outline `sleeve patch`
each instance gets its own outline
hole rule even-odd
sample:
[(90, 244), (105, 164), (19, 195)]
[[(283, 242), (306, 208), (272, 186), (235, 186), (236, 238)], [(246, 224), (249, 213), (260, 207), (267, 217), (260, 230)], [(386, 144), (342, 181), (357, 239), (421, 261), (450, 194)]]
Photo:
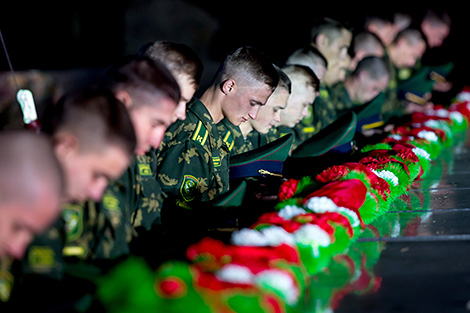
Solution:
[(190, 175), (185, 175), (183, 181), (181, 185), (180, 190), (181, 195), (186, 202), (192, 201), (195, 198), (198, 191), (198, 187), (199, 181), (194, 176)]

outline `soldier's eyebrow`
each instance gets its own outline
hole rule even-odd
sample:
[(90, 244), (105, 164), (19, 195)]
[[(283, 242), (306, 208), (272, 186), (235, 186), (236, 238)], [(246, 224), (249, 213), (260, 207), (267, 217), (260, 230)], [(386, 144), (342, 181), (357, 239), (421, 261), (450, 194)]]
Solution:
[(263, 103), (257, 100), (252, 99), (250, 102), (251, 105), (254, 106), (256, 105), (263, 106), (266, 104), (264, 103)]

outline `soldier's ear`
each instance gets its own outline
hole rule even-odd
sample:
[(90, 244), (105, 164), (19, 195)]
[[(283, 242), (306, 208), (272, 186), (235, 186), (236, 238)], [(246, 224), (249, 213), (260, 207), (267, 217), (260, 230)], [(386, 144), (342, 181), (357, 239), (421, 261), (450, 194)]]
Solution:
[(320, 49), (324, 47), (328, 46), (329, 42), (329, 38), (324, 34), (318, 34), (315, 40), (315, 42), (316, 46), (320, 48)]
[(235, 81), (232, 79), (228, 79), (222, 83), (221, 90), (225, 95), (227, 95), (236, 91), (237, 86)]
[(64, 160), (62, 159), (66, 158), (74, 152), (78, 151), (79, 147), (79, 142), (78, 138), (74, 135), (69, 133), (61, 133), (55, 138), (54, 139), (54, 147), (55, 153), (57, 156), (59, 160)]
[(125, 91), (124, 90), (120, 90), (116, 92), (115, 93), (115, 97), (124, 104), (127, 109), (129, 109), (132, 105), (133, 104), (132, 99), (129, 94)]

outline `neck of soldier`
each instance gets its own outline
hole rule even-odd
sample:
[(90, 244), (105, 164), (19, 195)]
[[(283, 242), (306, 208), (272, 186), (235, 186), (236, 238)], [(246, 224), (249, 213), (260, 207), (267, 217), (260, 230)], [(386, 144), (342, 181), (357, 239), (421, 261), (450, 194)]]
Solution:
[(354, 92), (356, 88), (356, 80), (355, 80), (351, 77), (347, 77), (344, 82), (344, 86), (350, 99), (354, 102), (355, 100), (355, 92)]
[(251, 121), (247, 121), (240, 124), (239, 127), (244, 139), (246, 139), (248, 134), (253, 130), (253, 128), (250, 122)]
[(215, 124), (219, 123), (224, 117), (224, 115), (222, 109), (221, 100), (221, 96), (219, 90), (215, 86), (211, 86), (206, 90), (200, 98), (201, 103), (202, 102), (209, 112)]

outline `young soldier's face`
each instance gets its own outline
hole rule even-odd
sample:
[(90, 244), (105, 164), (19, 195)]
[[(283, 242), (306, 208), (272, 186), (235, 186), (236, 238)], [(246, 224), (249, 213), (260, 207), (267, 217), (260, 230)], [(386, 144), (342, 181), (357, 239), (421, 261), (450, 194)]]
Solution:
[(175, 114), (174, 114), (176, 107), (175, 102), (166, 97), (161, 99), (161, 97), (157, 99), (153, 99), (153, 101), (158, 101), (158, 105), (152, 104), (145, 104), (134, 107), (130, 107), (129, 112), (136, 135), (137, 141), (136, 153), (140, 155), (144, 154), (152, 148), (158, 149), (162, 141), (167, 128), (168, 128), (175, 119)]
[(301, 121), (303, 117), (308, 116), (308, 108), (313, 102), (315, 98), (315, 91), (313, 86), (309, 86), (304, 82), (298, 82), (292, 81), (292, 92), (288, 100), (287, 107), (281, 111), (281, 121), (280, 125), (284, 125), (291, 128)]
[(360, 80), (360, 84), (358, 84), (358, 88), (355, 90), (355, 94), (353, 95), (352, 99), (355, 103), (362, 104), (368, 102), (377, 96), (381, 92), (385, 90), (388, 85), (389, 81), (389, 77), (386, 75), (378, 79), (371, 79), (369, 74), (363, 71), (358, 79)]
[(181, 95), (180, 101), (178, 103), (177, 107), (174, 112), (174, 118), (173, 122), (177, 120), (177, 119), (181, 120), (185, 120), (186, 116), (187, 103), (192, 99), (196, 90), (196, 86), (192, 78), (188, 75), (184, 74), (174, 76), (178, 84), (180, 89)]
[(67, 182), (66, 193), (68, 201), (72, 200), (79, 201), (90, 200), (99, 201), (110, 180), (119, 178), (124, 171), (129, 165), (129, 157), (122, 148), (116, 145), (112, 145), (108, 144), (103, 146), (97, 152), (95, 149), (88, 151), (81, 151), (78, 149), (74, 149), (64, 156), (59, 156), (59, 160), (64, 168)]
[(60, 201), (56, 195), (55, 196), (46, 192), (41, 194), (39, 199), (33, 203), (27, 205), (13, 204), (7, 204), (0, 208), (0, 260), (6, 257), (11, 257), (17, 259), (21, 259), (26, 249), (34, 236), (44, 232), (49, 225), (60, 215)]
[(269, 97), (272, 93), (272, 89), (265, 84), (257, 84), (257, 86), (239, 86), (235, 85), (225, 98), (222, 107), (223, 114), (233, 125), (238, 126), (242, 123), (252, 119), (256, 119), (261, 106), (265, 105)]
[(409, 44), (404, 40), (400, 40), (397, 44), (397, 52), (398, 50), (397, 57), (394, 61), (395, 66), (399, 68), (413, 67), (416, 63), (423, 55), (426, 48), (424, 41), (414, 45)]
[(254, 129), (263, 134), (268, 132), (270, 128), (274, 126), (281, 121), (281, 110), (286, 108), (289, 95), (288, 91), (284, 88), (277, 88), (273, 94), (269, 98), (265, 105), (260, 108), (256, 119), (251, 121), (251, 124)]

